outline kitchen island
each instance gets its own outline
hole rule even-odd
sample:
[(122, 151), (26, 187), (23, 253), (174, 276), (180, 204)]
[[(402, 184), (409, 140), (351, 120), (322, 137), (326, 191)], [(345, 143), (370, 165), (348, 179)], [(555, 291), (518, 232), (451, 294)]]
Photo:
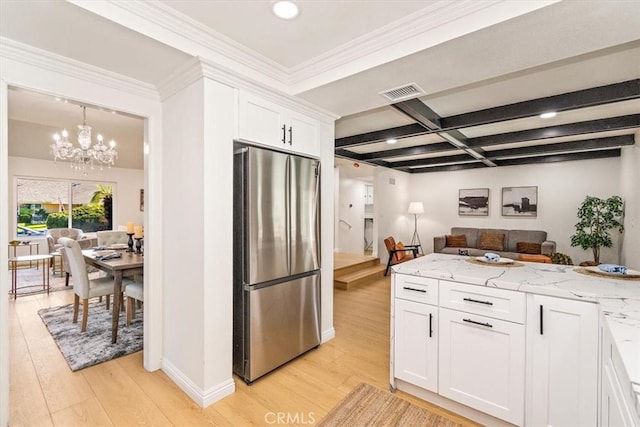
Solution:
[[(612, 375), (618, 395), (601, 397), (598, 415), (589, 416), (588, 425), (636, 425), (640, 415), (640, 282), (607, 277), (597, 277), (577, 272), (575, 266), (518, 262), (513, 265), (482, 265), (469, 257), (438, 254), (432, 254), (393, 267), (391, 375), (391, 385), (441, 404), (438, 400), (442, 395), (471, 407), (518, 425), (534, 425), (553, 420), (555, 408), (536, 409), (536, 388), (548, 388), (554, 378), (539, 386), (534, 385), (542, 375), (568, 375), (565, 381), (557, 381), (561, 384), (571, 383), (568, 365), (559, 370), (560, 362), (546, 360), (536, 366), (535, 346), (542, 347), (549, 354), (549, 342), (565, 340), (569, 345), (563, 351), (573, 357), (590, 359), (594, 378), (585, 388), (600, 388), (605, 395), (607, 375)], [(503, 361), (510, 371), (503, 375), (507, 382), (521, 374), (521, 380), (503, 386), (511, 397), (510, 406), (503, 395), (504, 402), (483, 407), (488, 399), (479, 397), (477, 407), (473, 399), (464, 400), (477, 391), (481, 396), (483, 386), (459, 380), (472, 391), (461, 393), (462, 398), (457, 399), (456, 373), (466, 368), (481, 356), (461, 362), (460, 366), (448, 368), (452, 356), (449, 352), (457, 346), (455, 338), (464, 325), (471, 332), (460, 334), (467, 343), (486, 335), (490, 341), (509, 335), (504, 353), (510, 358)], [(416, 376), (414, 367), (406, 368), (406, 352), (414, 352), (415, 335), (403, 343), (396, 319), (413, 319), (406, 324), (415, 325), (419, 308), (423, 311), (432, 344), (418, 350), (431, 357), (434, 370)], [(593, 311), (585, 319), (597, 317), (590, 324), (577, 322), (572, 310), (554, 309), (555, 301)], [(522, 409), (514, 401), (514, 388), (518, 392), (523, 388)], [(581, 353), (583, 338), (592, 342), (590, 354)], [(532, 420), (535, 414), (546, 411), (544, 419)], [(624, 411), (622, 421), (618, 419), (614, 409)], [(457, 313), (464, 313), (459, 322), (451, 317)], [(609, 400), (616, 400), (616, 406), (604, 407)], [(544, 399), (554, 399), (554, 393), (552, 389)], [(501, 324), (509, 328), (497, 334)], [(575, 403), (568, 401), (561, 404), (566, 408)], [(498, 354), (483, 362), (498, 360)], [(419, 376), (427, 382), (412, 381)], [(590, 397), (590, 407), (595, 405), (594, 397)], [(576, 378), (582, 378), (581, 373), (576, 371)], [(572, 391), (562, 390), (565, 395)], [(553, 325), (555, 319), (560, 325)], [(594, 391), (600, 397), (600, 390)]]

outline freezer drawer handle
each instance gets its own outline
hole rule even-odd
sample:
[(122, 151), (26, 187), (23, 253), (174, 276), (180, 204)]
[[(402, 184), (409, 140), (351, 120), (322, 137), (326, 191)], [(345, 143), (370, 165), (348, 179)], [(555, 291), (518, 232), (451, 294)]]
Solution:
[(286, 144), (286, 125), (283, 125), (282, 128), (283, 135), (282, 139), (282, 143), (285, 144)]
[(490, 325), (492, 324), (479, 322), (469, 319), (463, 319), (464, 322), (466, 322), (474, 324), (491, 328), (494, 326)]
[(492, 302), (488, 301), (484, 301), (472, 299), (473, 298), (464, 297), (463, 300), (466, 301), (471, 302), (488, 305), (492, 306), (493, 304)]
[(419, 292), (424, 293), (428, 292), (427, 291), (423, 289), (419, 289), (410, 287), (403, 287), (403, 289), (411, 291)]

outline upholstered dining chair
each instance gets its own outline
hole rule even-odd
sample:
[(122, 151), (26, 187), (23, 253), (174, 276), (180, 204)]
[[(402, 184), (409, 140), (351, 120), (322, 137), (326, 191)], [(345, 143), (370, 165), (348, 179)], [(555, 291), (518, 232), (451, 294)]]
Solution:
[(125, 231), (118, 231), (109, 230), (105, 231), (96, 231), (97, 242), (98, 246), (103, 247), (107, 247), (114, 244), (127, 244), (128, 240), (128, 237)]
[(143, 283), (136, 281), (128, 283), (124, 289), (125, 294), (127, 298), (126, 307), (126, 325), (129, 326), (132, 320), (135, 315), (135, 311), (136, 301), (142, 302), (143, 298), (144, 290)]
[[(67, 238), (60, 238), (59, 241), (64, 249), (73, 280), (74, 296), (74, 306), (73, 323), (77, 323), (80, 298), (82, 301), (83, 306), (82, 315), (81, 333), (86, 331), (88, 316), (88, 302), (89, 298), (105, 296), (110, 296), (113, 292), (113, 276), (101, 277), (90, 280), (86, 267), (82, 251), (77, 241)], [(123, 285), (129, 281), (125, 279)]]

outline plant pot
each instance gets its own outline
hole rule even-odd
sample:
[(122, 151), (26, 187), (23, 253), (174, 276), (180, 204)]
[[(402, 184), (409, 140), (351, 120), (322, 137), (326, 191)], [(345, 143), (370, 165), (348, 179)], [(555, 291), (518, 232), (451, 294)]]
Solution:
[(579, 265), (583, 267), (592, 266), (597, 266), (598, 264), (592, 261), (586, 261), (579, 264)]

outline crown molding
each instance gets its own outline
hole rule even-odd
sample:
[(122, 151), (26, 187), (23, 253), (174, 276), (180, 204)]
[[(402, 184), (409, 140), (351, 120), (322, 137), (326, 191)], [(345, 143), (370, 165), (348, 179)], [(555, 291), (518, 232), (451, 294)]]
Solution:
[[(333, 49), (289, 69), (157, 0), (139, 1), (95, 0), (67, 0), (72, 3), (189, 54), (215, 61), (252, 79), (262, 81), (290, 94), (301, 92), (360, 71), (391, 61), (475, 30), (554, 3), (560, 0), (534, 0), (520, 3), (514, 7), (512, 0), (440, 0), (423, 9)], [(419, 37), (421, 43), (408, 43)], [(469, 26), (469, 18), (475, 14), (473, 22)], [(467, 19), (466, 24), (456, 22)]]
[(448, 0), (438, 2), (407, 16), (397, 20), (302, 63), (290, 69), (290, 83), (294, 84), (313, 77), (321, 73), (357, 60), (368, 55), (399, 44), (410, 38), (427, 33), (463, 17), (501, 2), (501, 0), (496, 0), (485, 2), (466, 0), (453, 2)]
[(66, 57), (0, 36), (0, 57), (26, 64), (88, 82), (155, 100), (159, 100), (159, 95), (154, 85), (150, 84)]
[(204, 77), (237, 89), (250, 91), (274, 102), (284, 107), (301, 112), (322, 121), (336, 121), (340, 116), (318, 107), (302, 99), (284, 93), (261, 82), (248, 79), (239, 75), (234, 71), (206, 58), (200, 58), (196, 57), (180, 68), (171, 76), (157, 87), (162, 100), (166, 99)]

